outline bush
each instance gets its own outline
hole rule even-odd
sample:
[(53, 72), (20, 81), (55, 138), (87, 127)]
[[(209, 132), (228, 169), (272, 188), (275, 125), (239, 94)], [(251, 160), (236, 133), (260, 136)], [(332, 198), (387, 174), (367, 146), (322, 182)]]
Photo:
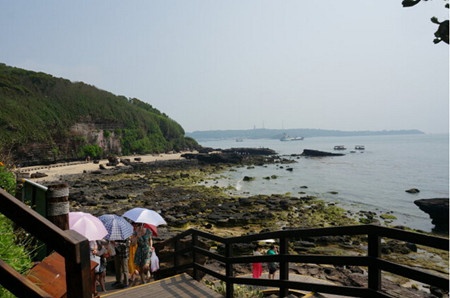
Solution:
[[(30, 269), (32, 265), (31, 256), (27, 250), (28, 244), (28, 240), (23, 239), (19, 241), (17, 236), (21, 234), (14, 230), (13, 223), (2, 214), (0, 214), (0, 258), (19, 273), (23, 273)], [(4, 164), (0, 162), (0, 187), (14, 196), (16, 184), (14, 175), (10, 172), (9, 172)], [(7, 290), (0, 286), (0, 297), (16, 297)]]
[(1, 162), (0, 163), (0, 187), (12, 195), (15, 195), (15, 191), (16, 183), (14, 174), (10, 172), (7, 170), (5, 165)]
[(89, 156), (95, 158), (102, 157), (103, 155), (103, 150), (100, 146), (96, 145), (86, 145), (82, 147), (80, 151), (80, 157), (85, 157)]

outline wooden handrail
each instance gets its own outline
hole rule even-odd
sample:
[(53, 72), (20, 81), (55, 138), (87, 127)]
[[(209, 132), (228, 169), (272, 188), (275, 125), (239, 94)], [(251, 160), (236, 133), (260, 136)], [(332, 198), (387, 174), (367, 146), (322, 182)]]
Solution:
[[(34, 236), (62, 255), (65, 259), (67, 293), (67, 297), (91, 297), (91, 280), (89, 250), (89, 242), (85, 237), (72, 230), (64, 231), (59, 228), (42, 216), (5, 191), (0, 188), (0, 212)], [(0, 281), (2, 285), (13, 293), (22, 290), (16, 288), (15, 284), (5, 283), (2, 278)]]
[[(201, 271), (226, 282), (226, 297), (233, 297), (233, 284), (242, 284), (264, 286), (272, 286), (280, 289), (280, 297), (286, 295), (289, 289), (308, 290), (323, 293), (364, 297), (390, 297), (389, 295), (381, 291), (381, 272), (386, 271), (449, 291), (449, 279), (413, 268), (383, 260), (381, 256), (381, 238), (387, 238), (405, 241), (447, 251), (449, 250), (449, 239), (397, 229), (368, 224), (369, 225), (361, 225), (338, 227), (314, 228), (288, 230), (225, 238), (194, 229), (190, 229), (164, 242), (176, 241), (186, 237), (193, 237), (192, 246), (179, 250), (175, 244), (174, 258), (190, 249), (192, 250), (193, 260), (192, 264), (187, 264), (162, 270), (166, 272), (171, 271), (180, 271), (188, 267), (193, 268), (194, 272)], [(359, 266), (368, 267), (368, 288), (328, 285), (293, 281), (289, 281), (288, 270), (288, 263), (306, 263)], [(368, 240), (367, 256), (361, 256), (290, 255), (287, 250), (289, 239), (296, 239), (304, 237), (339, 236), (344, 235), (366, 235)], [(233, 264), (252, 263), (257, 262), (280, 262), (280, 280), (274, 280), (233, 277)], [(233, 243), (246, 243), (266, 239), (278, 239), (280, 244), (280, 254), (276, 255), (248, 256), (233, 256)], [(225, 264), (226, 271), (224, 275), (214, 271), (195, 262), (200, 254)], [(200, 247), (197, 244), (200, 237), (222, 243), (225, 247), (224, 255), (211, 252)]]
[(26, 297), (51, 297), (51, 296), (31, 281), (23, 276), (6, 263), (0, 259), (0, 280), (3, 282), (1, 283), (9, 286), (9, 290), (15, 295), (21, 297), (21, 296)]

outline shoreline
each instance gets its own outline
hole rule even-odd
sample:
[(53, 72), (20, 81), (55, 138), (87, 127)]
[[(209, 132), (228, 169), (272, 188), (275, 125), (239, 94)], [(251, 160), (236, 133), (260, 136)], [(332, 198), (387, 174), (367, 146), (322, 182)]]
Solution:
[[(208, 165), (200, 164), (195, 160), (182, 159), (181, 154), (172, 154), (120, 157), (133, 159), (141, 157), (140, 162), (134, 162), (129, 166), (111, 166), (99, 171), (99, 165), (109, 162), (103, 159), (99, 164), (90, 163), (53, 167), (41, 171), (52, 174), (47, 177), (32, 179), (39, 183), (63, 182), (70, 185), (70, 210), (87, 212), (97, 216), (104, 214), (116, 214), (120, 216), (124, 211), (134, 207), (144, 207), (160, 212), (169, 225), (158, 226), (159, 236), (154, 238), (155, 243), (161, 243), (187, 229), (194, 228), (220, 236), (226, 237), (300, 227), (304, 228), (311, 227), (342, 226), (354, 224), (342, 208), (324, 202), (320, 199), (306, 196), (299, 198), (286, 195), (226, 196), (226, 189), (216, 186), (214, 178), (210, 178), (212, 173), (223, 171), (229, 164), (214, 164)], [(298, 253), (306, 253), (340, 255), (361, 253), (366, 246), (365, 239), (357, 237), (349, 238), (309, 238), (298, 241), (293, 249)], [(413, 266), (423, 266), (431, 270), (446, 271), (448, 254), (429, 258), (420, 252), (408, 251), (409, 257), (403, 261), (405, 253), (398, 254), (397, 250), (407, 248), (406, 244), (400, 243), (386, 253), (388, 257), (399, 260)], [(303, 264), (295, 269), (309, 275), (328, 279), (329, 274), (322, 274), (322, 266), (312, 267)], [(252, 247), (250, 243), (239, 248), (244, 253)], [(403, 282), (394, 278), (393, 283), (397, 289)], [(208, 187), (199, 185), (200, 181), (208, 181)], [(246, 272), (249, 268), (243, 267), (238, 269)], [(336, 278), (334, 270), (331, 277)], [(168, 161), (159, 163), (154, 161)]]
[[(120, 164), (110, 167), (105, 165), (109, 162), (108, 159), (101, 159), (98, 164), (91, 161), (81, 161), (65, 163), (60, 163), (48, 165), (42, 165), (18, 168), (14, 172), (19, 175), (24, 174), (26, 175), (38, 172), (47, 175), (46, 177), (32, 178), (26, 178), (34, 182), (44, 182), (57, 181), (68, 175), (78, 175), (99, 170), (101, 164), (107, 168), (117, 168), (124, 167), (124, 165)], [(183, 152), (179, 153), (174, 153), (154, 154), (142, 155), (122, 156), (117, 158), (122, 159), (128, 159), (132, 161), (139, 158), (141, 163), (146, 163), (158, 161), (173, 160), (178, 160), (183, 159), (181, 155), (188, 152)]]

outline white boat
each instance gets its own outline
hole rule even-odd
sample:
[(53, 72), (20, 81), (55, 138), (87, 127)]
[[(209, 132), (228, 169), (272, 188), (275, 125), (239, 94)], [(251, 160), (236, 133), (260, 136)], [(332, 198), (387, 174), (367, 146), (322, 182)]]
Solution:
[(334, 150), (346, 150), (345, 146), (343, 145), (336, 145), (338, 146), (334, 146)]
[(365, 150), (365, 146), (363, 145), (356, 145), (354, 149), (357, 150)]
[(292, 137), (288, 135), (286, 133), (283, 135), (284, 136), (280, 138), (280, 141), (297, 141), (302, 140), (305, 138), (303, 137)]

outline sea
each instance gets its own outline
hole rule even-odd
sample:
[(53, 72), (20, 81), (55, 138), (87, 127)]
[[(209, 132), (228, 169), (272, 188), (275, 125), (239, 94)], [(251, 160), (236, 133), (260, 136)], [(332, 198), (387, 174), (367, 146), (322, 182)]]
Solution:
[[(290, 159), (296, 162), (291, 164), (273, 164), (251, 167), (236, 167), (229, 171), (216, 175), (216, 185), (223, 187), (231, 186), (230, 195), (249, 196), (259, 194), (287, 194), (299, 197), (307, 195), (315, 196), (327, 202), (335, 203), (340, 207), (355, 213), (361, 211), (374, 211), (377, 215), (391, 214), (398, 218), (389, 224), (406, 226), (414, 229), (431, 232), (434, 226), (431, 222), (429, 215), (420, 210), (413, 202), (418, 199), (441, 198), (449, 198), (449, 134), (415, 134), (413, 135), (394, 135), (335, 137), (312, 137), (299, 141), (281, 141), (277, 139), (243, 139), (238, 142), (234, 139), (197, 141), (203, 146), (222, 149), (248, 147), (253, 148), (269, 148), (274, 150), (283, 158)], [(344, 153), (344, 156), (322, 157), (315, 158), (291, 156), (301, 154), (304, 149), (310, 149), (336, 153)], [(413, 187), (421, 191), (415, 194), (404, 192)], [(343, 145), (347, 150), (335, 151), (334, 146)], [(245, 176), (255, 177), (253, 181), (248, 182), (242, 181)], [(366, 150), (354, 150), (356, 145), (363, 145)], [(264, 178), (275, 174), (278, 178), (268, 180)], [(293, 171), (285, 170), (289, 166)]]

